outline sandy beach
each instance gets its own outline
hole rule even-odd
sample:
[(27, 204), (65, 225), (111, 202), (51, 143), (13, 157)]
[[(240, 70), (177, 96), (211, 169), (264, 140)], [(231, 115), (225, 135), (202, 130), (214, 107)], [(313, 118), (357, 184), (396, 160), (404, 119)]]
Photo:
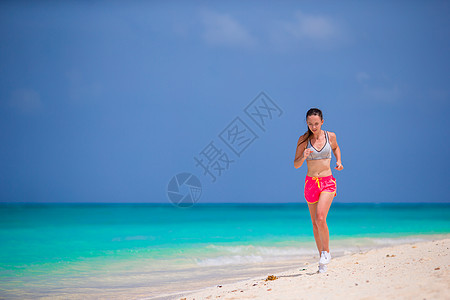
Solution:
[[(367, 299), (450, 299), (450, 238), (421, 242), (411, 243), (369, 250), (333, 258), (329, 264), (325, 273), (318, 273), (318, 263), (306, 263), (302, 266), (273, 274), (262, 274), (258, 277), (233, 283), (222, 284), (218, 281), (216, 285), (201, 290), (174, 295), (165, 299), (191, 300), (206, 299)], [(274, 280), (265, 280), (271, 275), (277, 276)]]

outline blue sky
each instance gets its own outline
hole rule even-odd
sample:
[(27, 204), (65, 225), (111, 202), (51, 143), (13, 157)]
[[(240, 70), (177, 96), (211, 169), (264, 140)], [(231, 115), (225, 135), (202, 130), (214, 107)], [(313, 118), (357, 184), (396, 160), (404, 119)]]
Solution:
[[(115, 1), (65, 2), (1, 1), (0, 6), (0, 202), (168, 202), (167, 184), (177, 173), (188, 172), (198, 177), (203, 188), (199, 202), (304, 202), (303, 191), (306, 164), (299, 169), (294, 169), (293, 162), (298, 137), (306, 131), (305, 114), (310, 107), (322, 108), (325, 121), (322, 128), (336, 133), (345, 170), (333, 172), (338, 184), (336, 202), (450, 202), (447, 190), (450, 165), (447, 150), (449, 146), (450, 56), (450, 4), (445, 1), (178, 1)], [(235, 162), (213, 182), (193, 160), (212, 140)], [(250, 127), (258, 138), (238, 157), (222, 144), (219, 135), (237, 116)], [(282, 110), (282, 114), (271, 119), (264, 132), (248, 119), (243, 109), (263, 91)]]

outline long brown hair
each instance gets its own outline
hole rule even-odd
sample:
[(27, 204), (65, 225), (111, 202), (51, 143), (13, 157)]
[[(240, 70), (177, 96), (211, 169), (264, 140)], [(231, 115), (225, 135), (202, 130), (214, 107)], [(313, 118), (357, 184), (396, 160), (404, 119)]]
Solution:
[[(315, 115), (319, 116), (321, 119), (322, 121), (323, 119), (323, 115), (321, 110), (317, 108), (312, 108), (307, 111), (305, 120), (306, 120), (308, 116)], [(305, 137), (302, 141), (298, 143), (297, 147), (299, 147), (300, 144), (309, 139), (310, 136), (314, 134), (312, 132), (309, 128), (309, 126), (307, 126), (307, 131), (304, 133)]]

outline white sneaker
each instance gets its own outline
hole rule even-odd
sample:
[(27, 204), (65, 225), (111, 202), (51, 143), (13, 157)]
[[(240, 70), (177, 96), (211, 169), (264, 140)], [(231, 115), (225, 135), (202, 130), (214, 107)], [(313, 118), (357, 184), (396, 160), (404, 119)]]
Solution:
[(318, 272), (321, 273), (325, 273), (327, 270), (327, 265), (323, 264), (319, 264), (319, 268)]
[(319, 259), (319, 264), (327, 264), (329, 263), (331, 259), (331, 255), (330, 253), (326, 251), (322, 251), (321, 254), (320, 261)]

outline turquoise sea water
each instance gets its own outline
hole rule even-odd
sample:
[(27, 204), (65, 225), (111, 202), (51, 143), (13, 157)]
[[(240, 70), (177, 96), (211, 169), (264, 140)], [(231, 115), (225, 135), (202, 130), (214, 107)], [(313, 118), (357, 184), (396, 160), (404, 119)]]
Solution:
[[(234, 276), (247, 274), (254, 266), (280, 266), (284, 263), (299, 262), (318, 254), (314, 240), (309, 212), (306, 204), (198, 204), (190, 208), (180, 208), (163, 204), (1, 204), (0, 209), (0, 296), (7, 298), (31, 298), (45, 296), (77, 295), (81, 297), (100, 295), (111, 298), (127, 295), (131, 298), (149, 297), (200, 286), (195, 284), (202, 278), (221, 278), (220, 274), (211, 271), (221, 269)], [(450, 235), (450, 204), (354, 204), (332, 203), (327, 219), (330, 234), (330, 252), (336, 256), (364, 249), (407, 242), (419, 241)]]

